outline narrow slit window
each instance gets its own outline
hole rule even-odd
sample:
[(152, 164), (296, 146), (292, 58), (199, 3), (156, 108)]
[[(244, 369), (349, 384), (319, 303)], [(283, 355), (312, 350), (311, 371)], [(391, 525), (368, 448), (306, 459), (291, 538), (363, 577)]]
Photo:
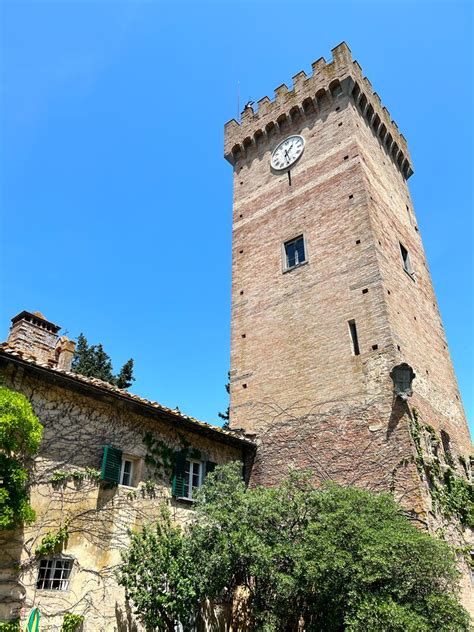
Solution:
[(350, 320), (348, 323), (351, 341), (352, 352), (354, 356), (360, 355), (360, 351), (357, 330), (355, 320)]
[(285, 243), (284, 246), (285, 265), (285, 269), (288, 270), (302, 264), (306, 261), (305, 245), (303, 236), (302, 235), (294, 239)]
[(403, 267), (406, 272), (410, 275), (413, 275), (413, 269), (411, 263), (410, 256), (408, 251), (403, 244), (400, 243), (400, 250), (403, 263)]

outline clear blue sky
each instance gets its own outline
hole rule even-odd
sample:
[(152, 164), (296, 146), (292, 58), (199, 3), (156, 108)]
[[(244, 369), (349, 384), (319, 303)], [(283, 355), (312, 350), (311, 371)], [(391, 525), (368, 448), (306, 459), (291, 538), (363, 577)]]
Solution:
[(1, 6), (1, 300), (0, 339), (7, 336), (10, 317), (24, 309), (39, 310), (75, 337), (82, 330), (91, 342), (102, 342), (117, 367), (133, 355), (137, 380), (132, 390), (212, 423), (227, 405), (224, 387), (229, 363), (232, 169), (223, 159), (223, 123), (236, 115), (237, 84), (240, 80), (241, 101), (273, 95), (273, 89), (303, 69), (309, 74), (312, 62), (345, 40), (408, 140), (416, 171), (409, 183), (467, 413), (474, 418), (473, 373), (473, 264), (472, 253), (473, 91), (472, 2), (310, 2), (198, 2), (93, 2), (3, 2)]

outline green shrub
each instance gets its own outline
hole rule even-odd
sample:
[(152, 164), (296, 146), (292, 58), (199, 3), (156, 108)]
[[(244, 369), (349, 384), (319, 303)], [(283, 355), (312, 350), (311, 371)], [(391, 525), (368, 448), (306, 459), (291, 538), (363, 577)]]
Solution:
[(29, 472), (28, 468), (29, 460), (36, 454), (41, 440), (43, 428), (33, 412), (31, 405), (26, 397), (3, 386), (0, 386), (0, 478), (2, 482), (0, 490), (0, 529), (11, 529), (26, 523), (34, 522), (35, 514), (29, 503)]
[(82, 624), (84, 620), (84, 616), (71, 613), (66, 613), (63, 619), (63, 623), (61, 628), (61, 632), (75, 632)]

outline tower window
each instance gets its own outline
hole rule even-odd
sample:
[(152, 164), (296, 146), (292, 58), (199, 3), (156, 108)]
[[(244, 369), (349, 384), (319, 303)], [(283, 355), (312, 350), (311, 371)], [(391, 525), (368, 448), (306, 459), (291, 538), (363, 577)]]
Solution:
[(403, 265), (404, 270), (411, 276), (414, 274), (413, 269), (411, 263), (410, 256), (408, 251), (402, 243), (400, 241), (399, 246), (400, 244), (400, 249)]
[(301, 264), (306, 262), (305, 244), (303, 235), (302, 235), (290, 241), (284, 243), (285, 271), (296, 267)]
[(354, 356), (360, 355), (360, 351), (357, 330), (355, 320), (348, 321), (349, 330), (351, 341), (352, 352)]

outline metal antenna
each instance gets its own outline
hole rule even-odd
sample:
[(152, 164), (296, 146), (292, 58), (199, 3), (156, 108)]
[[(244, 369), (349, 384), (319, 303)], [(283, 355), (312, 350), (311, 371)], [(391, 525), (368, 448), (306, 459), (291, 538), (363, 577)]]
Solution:
[(237, 120), (240, 121), (240, 81), (238, 81), (237, 84)]

